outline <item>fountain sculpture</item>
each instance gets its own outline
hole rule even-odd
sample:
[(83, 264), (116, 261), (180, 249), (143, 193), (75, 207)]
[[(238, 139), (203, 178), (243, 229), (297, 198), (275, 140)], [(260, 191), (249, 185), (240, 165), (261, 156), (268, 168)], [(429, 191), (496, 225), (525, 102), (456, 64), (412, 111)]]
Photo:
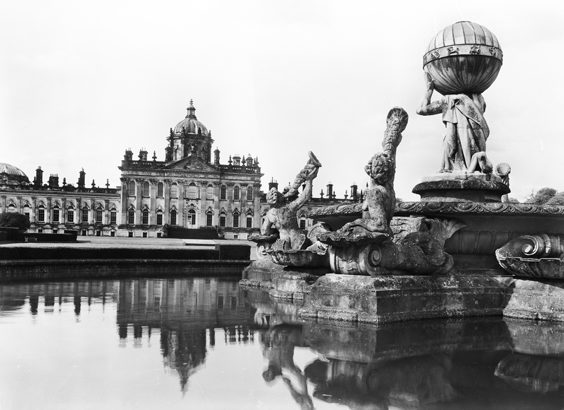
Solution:
[[(418, 202), (397, 202), (394, 190), (397, 150), (408, 121), (408, 114), (401, 108), (392, 108), (389, 113), (381, 151), (372, 156), (365, 168), (370, 180), (363, 201), (320, 207), (308, 207), (313, 181), (321, 164), (313, 154), (286, 195), (272, 189), (267, 196), (270, 207), (260, 234), (250, 238), (258, 243), (261, 257), (247, 269), (242, 283), (250, 284), (249, 277), (266, 263), (270, 265), (257, 276), (252, 284), (271, 288), (271, 295), (304, 301), (299, 316), (375, 323), (420, 318), (478, 315), (498, 315), (541, 318), (564, 321), (564, 287), (560, 284), (543, 284), (512, 278), (564, 279), (564, 248), (561, 244), (564, 231), (564, 206), (502, 203), (502, 197), (510, 192), (509, 181), (510, 165), (503, 163), (494, 166), (486, 151), (489, 128), (484, 116), (486, 105), (482, 93), (492, 85), (501, 68), (503, 55), (497, 37), (486, 28), (471, 22), (457, 22), (438, 33), (432, 40), (423, 60), (426, 92), (417, 113), (421, 115), (441, 114), (445, 129), (440, 171), (426, 178), (412, 189), (422, 197)], [(297, 214), (299, 209), (316, 222), (309, 230), (298, 229)], [(546, 295), (542, 304), (536, 303), (538, 294)], [(434, 91), (441, 93), (442, 97), (432, 101)]]

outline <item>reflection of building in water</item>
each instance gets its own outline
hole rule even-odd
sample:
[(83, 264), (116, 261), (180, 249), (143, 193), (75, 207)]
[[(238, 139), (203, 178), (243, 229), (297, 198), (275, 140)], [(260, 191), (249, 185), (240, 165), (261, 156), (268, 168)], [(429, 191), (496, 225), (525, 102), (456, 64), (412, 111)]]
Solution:
[(231, 282), (210, 278), (200, 279), (184, 279), (152, 280), (146, 279), (121, 281), (120, 285), (117, 315), (118, 332), (121, 340), (125, 341), (133, 329), (134, 345), (140, 345), (144, 332), (149, 339), (153, 329), (160, 328), (160, 343), (165, 365), (179, 373), (182, 391), (186, 390), (189, 377), (204, 363), (208, 346), (214, 346), (216, 342), (215, 333), (217, 328), (224, 328), (224, 343), (244, 343), (254, 340), (253, 319), (252, 309), (245, 300), (236, 281)]
[(86, 302), (89, 307), (94, 301), (99, 302), (103, 305), (108, 301), (112, 301), (115, 295), (116, 291), (117, 282), (107, 281), (91, 281), (87, 282), (72, 282), (50, 283), (21, 284), (5, 285), (0, 286), (0, 311), (14, 310), (23, 307), (28, 299), (31, 312), (36, 315), (42, 302), (45, 312), (53, 311), (57, 304), (60, 308), (62, 304), (69, 303), (71, 300), (74, 305), (74, 310), (77, 315), (81, 313), (82, 304)]

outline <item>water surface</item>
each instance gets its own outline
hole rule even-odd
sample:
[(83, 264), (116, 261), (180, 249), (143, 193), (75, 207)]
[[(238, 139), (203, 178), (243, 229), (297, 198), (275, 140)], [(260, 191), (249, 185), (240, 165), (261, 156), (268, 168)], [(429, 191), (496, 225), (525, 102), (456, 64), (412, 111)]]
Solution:
[(240, 290), (236, 281), (223, 278), (175, 278), (0, 285), (0, 409), (188, 409), (300, 409), (348, 408), (393, 409), (560, 409), (564, 407), (564, 326), (552, 324), (494, 319), (407, 322), (377, 327), (346, 324), (302, 322), (296, 313), (300, 306), (271, 300), (265, 293)]

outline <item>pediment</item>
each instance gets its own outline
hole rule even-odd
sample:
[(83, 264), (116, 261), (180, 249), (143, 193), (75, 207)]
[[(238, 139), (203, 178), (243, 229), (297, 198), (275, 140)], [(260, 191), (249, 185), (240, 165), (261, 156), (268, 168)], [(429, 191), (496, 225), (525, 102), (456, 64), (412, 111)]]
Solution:
[(173, 170), (188, 170), (208, 172), (212, 172), (217, 171), (217, 168), (198, 158), (187, 157), (167, 164), (166, 168)]

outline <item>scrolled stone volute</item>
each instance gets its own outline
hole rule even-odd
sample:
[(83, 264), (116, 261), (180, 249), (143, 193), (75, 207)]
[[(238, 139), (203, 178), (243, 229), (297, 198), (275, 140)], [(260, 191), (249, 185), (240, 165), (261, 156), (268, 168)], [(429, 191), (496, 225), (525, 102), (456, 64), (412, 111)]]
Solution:
[(518, 277), (558, 279), (564, 278), (564, 262), (562, 258), (564, 257), (563, 237), (558, 235), (539, 234), (537, 235), (524, 235), (511, 240), (495, 252), (498, 262), (503, 269), (512, 274)]

